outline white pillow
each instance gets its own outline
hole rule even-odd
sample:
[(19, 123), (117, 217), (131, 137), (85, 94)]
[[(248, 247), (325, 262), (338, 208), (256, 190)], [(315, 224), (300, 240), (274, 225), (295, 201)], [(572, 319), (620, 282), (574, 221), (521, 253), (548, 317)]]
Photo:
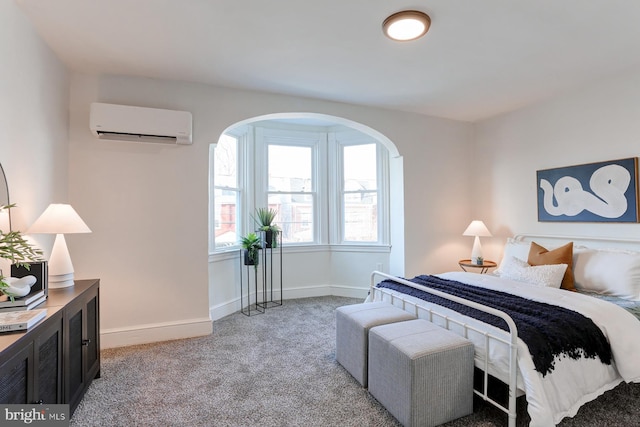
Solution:
[(606, 249), (590, 249), (582, 248), (574, 253), (574, 268), (575, 286), (578, 290), (598, 293), (633, 300), (640, 300), (640, 252)]
[(530, 284), (535, 286), (544, 287), (560, 288), (564, 274), (568, 266), (567, 264), (558, 264), (548, 265), (530, 266), (527, 262), (515, 257), (510, 257), (505, 260), (500, 277), (502, 277)]
[(508, 238), (505, 245), (504, 250), (503, 256), (501, 262), (499, 266), (493, 273), (495, 275), (501, 275), (503, 268), (507, 261), (510, 257), (514, 257), (521, 260), (526, 261), (528, 258), (530, 247), (530, 242), (517, 241), (512, 238)]

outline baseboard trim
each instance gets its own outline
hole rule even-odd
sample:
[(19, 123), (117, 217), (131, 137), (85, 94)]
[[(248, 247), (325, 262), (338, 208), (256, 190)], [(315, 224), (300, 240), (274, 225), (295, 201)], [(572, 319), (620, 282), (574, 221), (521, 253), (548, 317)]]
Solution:
[[(102, 349), (112, 348), (156, 342), (210, 335), (213, 330), (212, 320), (217, 320), (240, 310), (240, 298), (235, 299), (210, 307), (210, 313), (211, 319), (193, 319), (177, 322), (171, 322), (143, 325), (125, 328), (102, 329), (100, 335)], [(365, 299), (369, 288), (335, 285), (320, 285), (311, 287), (288, 288), (284, 290), (284, 300), (302, 298), (325, 296), (330, 295)], [(274, 290), (274, 299), (280, 298), (279, 290)], [(261, 293), (257, 294), (261, 300)], [(252, 294), (253, 301), (256, 295)]]
[(337, 296), (358, 298), (362, 298), (364, 300), (367, 296), (370, 288), (359, 288), (344, 286), (332, 285), (331, 288), (332, 292), (331, 295)]
[[(334, 285), (320, 285), (311, 287), (288, 288), (283, 291), (284, 295), (284, 300), (291, 299), (325, 296), (330, 295), (365, 299), (369, 289), (365, 288), (348, 286)], [(235, 299), (210, 307), (210, 313), (212, 320), (217, 320), (240, 310), (240, 298)], [(279, 290), (274, 290), (274, 299), (279, 299), (280, 295)], [(251, 293), (251, 300), (255, 301), (255, 293)], [(257, 295), (261, 300), (261, 291)]]
[(172, 323), (162, 323), (142, 325), (136, 327), (105, 329), (101, 330), (100, 337), (100, 345), (102, 349), (119, 347), (156, 342), (210, 335), (212, 332), (212, 320), (203, 318), (201, 319), (193, 319)]

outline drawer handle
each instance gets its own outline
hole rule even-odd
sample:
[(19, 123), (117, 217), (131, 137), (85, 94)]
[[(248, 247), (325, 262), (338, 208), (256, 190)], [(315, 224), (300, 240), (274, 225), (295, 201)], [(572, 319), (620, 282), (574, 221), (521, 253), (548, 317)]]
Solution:
[(91, 341), (90, 339), (85, 339), (83, 340), (82, 341), (82, 345), (84, 346), (88, 346)]

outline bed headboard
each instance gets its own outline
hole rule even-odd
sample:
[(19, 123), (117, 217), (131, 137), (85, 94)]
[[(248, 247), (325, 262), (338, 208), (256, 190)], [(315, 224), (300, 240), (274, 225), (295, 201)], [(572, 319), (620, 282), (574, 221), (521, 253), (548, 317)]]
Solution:
[(636, 239), (611, 237), (598, 237), (576, 236), (554, 235), (518, 234), (513, 239), (517, 241), (529, 242), (534, 241), (542, 245), (546, 245), (555, 247), (560, 246), (569, 242), (573, 242), (577, 246), (582, 246), (595, 249), (613, 249), (626, 250), (640, 252), (640, 238)]

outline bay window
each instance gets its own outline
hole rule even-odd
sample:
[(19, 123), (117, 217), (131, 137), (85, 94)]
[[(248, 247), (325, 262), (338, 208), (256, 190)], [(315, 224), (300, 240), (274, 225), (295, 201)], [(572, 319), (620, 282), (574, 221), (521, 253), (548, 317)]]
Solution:
[(388, 245), (388, 157), (386, 148), (371, 137), (347, 128), (321, 128), (303, 129), (299, 126), (289, 127), (281, 125), (256, 124), (243, 127), (243, 132), (223, 135), (214, 149), (212, 179), (213, 197), (211, 247), (217, 252), (223, 252), (227, 249), (237, 249), (240, 236), (256, 229), (252, 217), (256, 207), (267, 207), (277, 210), (275, 222), (282, 230), (283, 246), (312, 245)]

